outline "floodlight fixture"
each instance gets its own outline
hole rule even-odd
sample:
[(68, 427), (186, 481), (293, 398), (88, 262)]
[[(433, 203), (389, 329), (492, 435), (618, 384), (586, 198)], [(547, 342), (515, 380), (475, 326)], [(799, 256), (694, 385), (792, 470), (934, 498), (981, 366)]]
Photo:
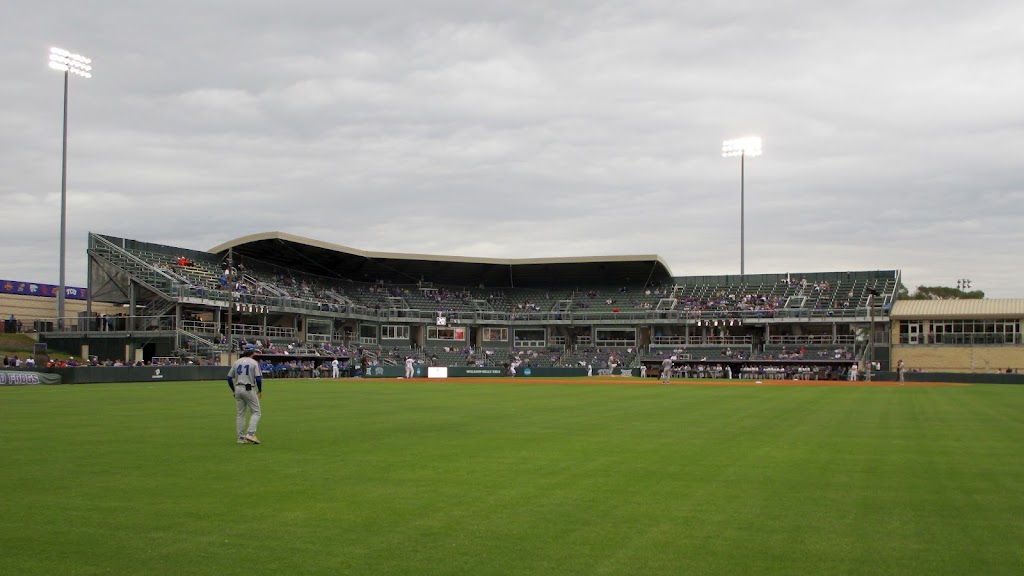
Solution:
[(92, 69), (91, 63), (91, 59), (78, 54), (74, 54), (62, 49), (54, 47), (50, 49), (49, 66), (54, 69), (81, 76), (85, 78), (90, 78)]
[(740, 238), (740, 274), (745, 275), (745, 158), (760, 156), (762, 152), (762, 139), (756, 135), (722, 141), (722, 157), (734, 157), (739, 156), (741, 160), (741, 215)]
[(63, 131), (61, 193), (59, 265), (59, 285), (57, 297), (57, 325), (59, 330), (63, 331), (65, 324), (65, 300), (66, 290), (65, 273), (66, 251), (66, 202), (68, 123), (68, 90), (69, 78), (71, 74), (91, 79), (92, 73), (92, 60), (86, 57), (60, 48), (52, 47), (49, 52), (49, 68), (64, 72)]
[(724, 141), (722, 147), (722, 153), (723, 157), (747, 156), (753, 157), (762, 155), (762, 138), (755, 136), (750, 136)]

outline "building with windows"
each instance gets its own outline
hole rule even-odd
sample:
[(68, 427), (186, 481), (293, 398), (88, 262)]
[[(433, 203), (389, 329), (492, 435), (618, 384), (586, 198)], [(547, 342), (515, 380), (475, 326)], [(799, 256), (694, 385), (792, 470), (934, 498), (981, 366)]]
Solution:
[(919, 370), (927, 372), (1004, 372), (1008, 369), (1017, 371), (1024, 370), (1024, 344), (1021, 327), (1024, 316), (1024, 298), (1001, 299), (898, 300), (893, 306), (890, 317), (891, 335), (891, 356), (893, 363), (903, 358), (908, 370)]
[[(218, 364), (227, 362), (240, 345), (255, 344), (263, 354), (314, 359), (370, 357), (383, 366), (400, 363), (409, 355), (433, 366), (494, 366), (521, 361), (525, 366), (612, 369), (658, 364), (667, 353), (694, 371), (733, 363), (735, 374), (750, 363), (815, 370), (820, 377), (838, 378), (855, 363), (877, 362), (883, 371), (889, 367), (889, 316), (900, 282), (899, 270), (879, 270), (700, 276), (674, 274), (658, 255), (507, 259), (372, 252), (274, 231), (239, 238), (203, 251), (93, 233), (89, 235), (87, 303), (83, 317), (67, 319), (64, 329), (39, 334), (52, 350), (136, 362), (168, 357)], [(112, 326), (95, 321), (100, 305), (126, 310)]]

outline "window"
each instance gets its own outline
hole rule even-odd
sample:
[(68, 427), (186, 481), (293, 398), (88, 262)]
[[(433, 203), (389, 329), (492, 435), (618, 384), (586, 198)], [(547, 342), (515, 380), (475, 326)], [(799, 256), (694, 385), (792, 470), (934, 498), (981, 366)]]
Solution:
[(902, 321), (899, 326), (900, 334), (899, 342), (902, 344), (910, 344), (912, 345), (921, 343), (922, 325), (922, 321)]
[(381, 339), (409, 340), (410, 336), (410, 327), (407, 325), (383, 325), (381, 328)]
[(508, 341), (508, 328), (483, 328), (483, 338), (485, 342), (498, 341)]
[(595, 342), (597, 346), (621, 347), (636, 346), (637, 338), (635, 329), (595, 329)]
[[(928, 336), (928, 343), (942, 345), (987, 345), (1018, 344), (1022, 343), (1020, 325), (1020, 320), (1003, 319), (987, 320), (969, 320), (939, 320), (931, 322), (931, 332)], [(905, 343), (903, 339), (903, 331), (901, 323), (901, 343)]]
[(514, 329), (514, 340), (513, 345), (518, 348), (539, 348), (545, 346), (545, 331), (542, 327), (537, 329)]
[(330, 342), (330, 339), (332, 331), (332, 325), (331, 321), (320, 320), (311, 318), (307, 322), (307, 340), (323, 342)]
[(466, 329), (462, 327), (434, 326), (427, 326), (427, 339), (434, 340), (465, 341), (466, 337)]
[(359, 326), (359, 341), (366, 344), (377, 342), (377, 326), (368, 324), (363, 324)]

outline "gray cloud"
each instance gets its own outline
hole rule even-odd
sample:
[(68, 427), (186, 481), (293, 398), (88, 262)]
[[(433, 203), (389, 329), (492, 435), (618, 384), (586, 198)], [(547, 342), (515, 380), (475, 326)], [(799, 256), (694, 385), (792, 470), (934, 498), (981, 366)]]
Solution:
[(993, 297), (1020, 295), (1012, 265), (1024, 240), (1019, 225), (1024, 197), (1019, 159), (1024, 151), (1024, 42), (1016, 30), (1024, 11), (1014, 2), (853, 2), (835, 6), (804, 1), (708, 3), (655, 1), (565, 2), (380, 1), (372, 3), (275, 2), (71, 3), (17, 5), (0, 36), (0, 64), (6, 72), (0, 91), (0, 192), (8, 217), (0, 253), (7, 278), (56, 283), (60, 176), (61, 78), (44, 66), (49, 43), (84, 52), (97, 63), (94, 79), (72, 82), (70, 101), (68, 282), (85, 284), (85, 233), (95, 231), (203, 250), (245, 233), (280, 230), (365, 249), (505, 257), (660, 253), (678, 274), (736, 273), (739, 259), (739, 161), (718, 155), (720, 140), (756, 131), (765, 138), (765, 156), (747, 161), (746, 264), (750, 273), (903, 268), (907, 284), (950, 284), (965, 276)]

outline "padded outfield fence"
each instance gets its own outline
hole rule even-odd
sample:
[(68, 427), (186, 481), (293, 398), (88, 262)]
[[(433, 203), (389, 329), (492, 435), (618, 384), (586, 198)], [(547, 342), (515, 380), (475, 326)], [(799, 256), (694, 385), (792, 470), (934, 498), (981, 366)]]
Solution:
[[(226, 377), (226, 366), (149, 366), (145, 367), (99, 367), (47, 368), (35, 370), (0, 370), (0, 385), (67, 384), (209, 381), (222, 380)], [(904, 380), (909, 383), (940, 383), (1024, 385), (1024, 374), (937, 373), (907, 373)], [(424, 380), (450, 378), (507, 378), (503, 367), (445, 366), (443, 375), (436, 373), (429, 379), (425, 365), (417, 365), (416, 378)], [(587, 380), (587, 370), (582, 368), (555, 368), (531, 367), (519, 370), (515, 378), (566, 378)], [(404, 366), (376, 366), (369, 369), (367, 379), (391, 379), (404, 377)], [(871, 380), (878, 382), (895, 382), (897, 378), (896, 372), (875, 372)], [(627, 377), (639, 377), (639, 369), (617, 369), (606, 375)], [(270, 379), (286, 381), (303, 379)], [(676, 379), (682, 382), (691, 379)], [(859, 382), (848, 382), (855, 386)], [(654, 381), (650, 373), (648, 379)]]

